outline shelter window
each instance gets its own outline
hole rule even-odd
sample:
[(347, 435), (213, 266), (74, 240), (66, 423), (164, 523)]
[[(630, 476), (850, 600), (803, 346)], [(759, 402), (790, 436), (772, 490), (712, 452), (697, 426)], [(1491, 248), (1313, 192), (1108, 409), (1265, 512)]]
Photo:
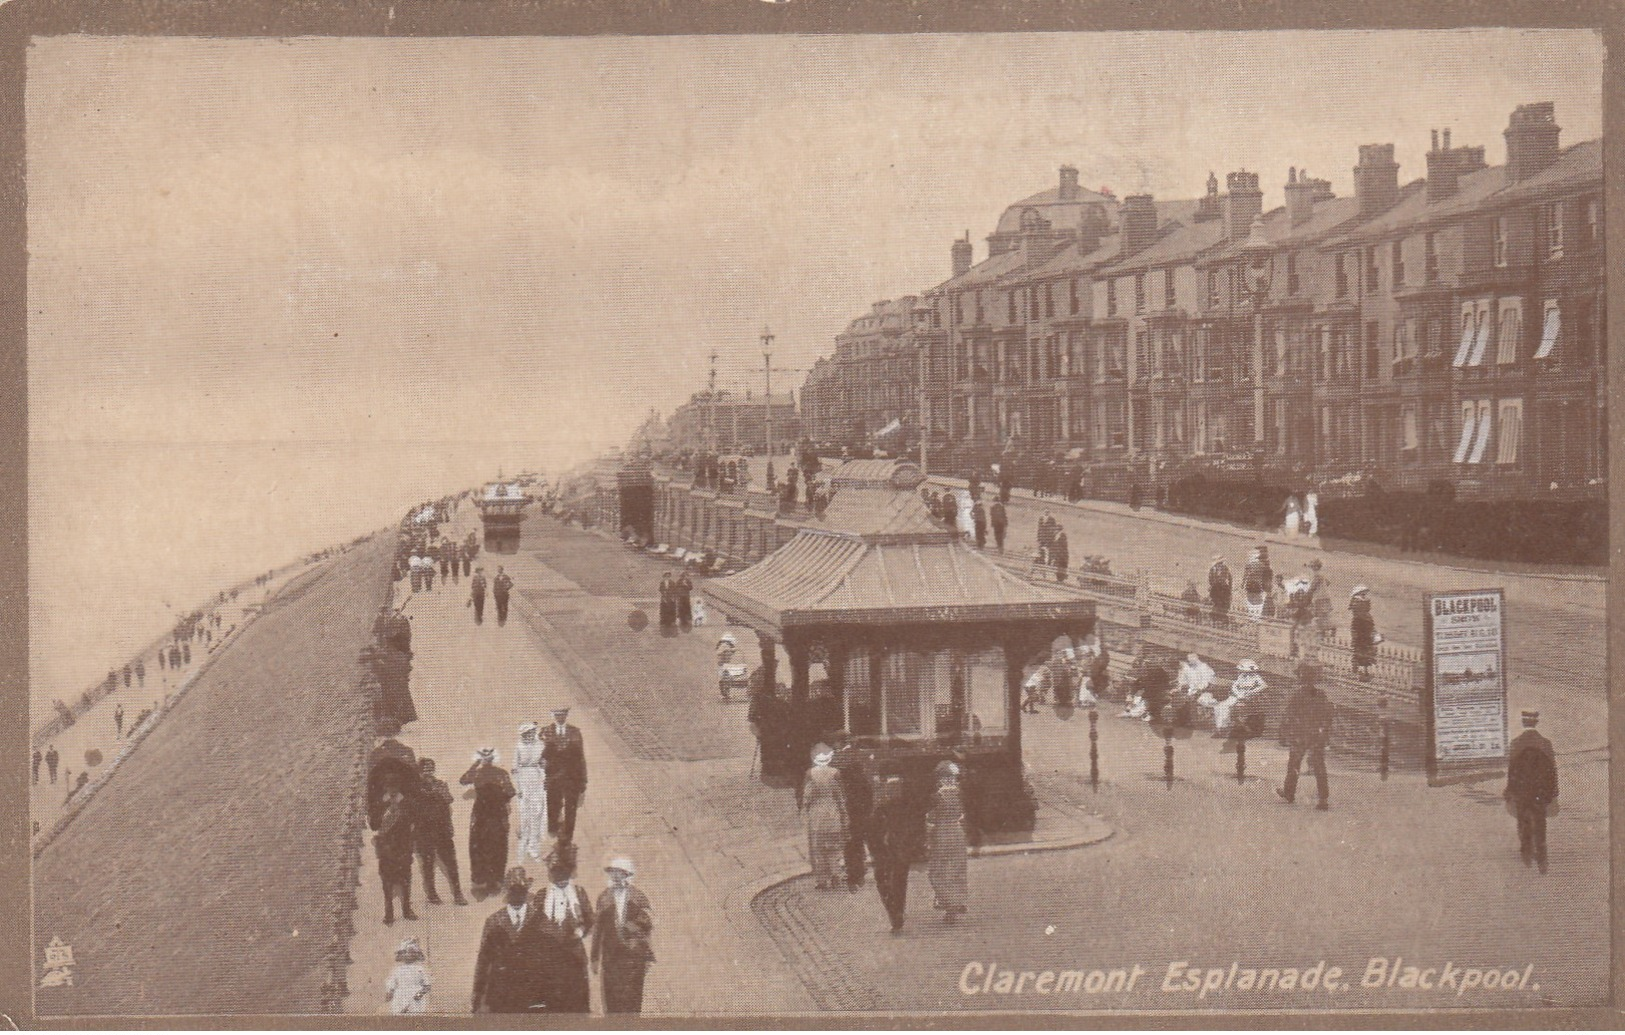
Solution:
[(1002, 735), (1008, 732), (1008, 715), (1005, 660), (1001, 651), (990, 649), (974, 653), (954, 652), (953, 667), (956, 688), (963, 686), (963, 694), (954, 696), (967, 702), (963, 730), (970, 735)]

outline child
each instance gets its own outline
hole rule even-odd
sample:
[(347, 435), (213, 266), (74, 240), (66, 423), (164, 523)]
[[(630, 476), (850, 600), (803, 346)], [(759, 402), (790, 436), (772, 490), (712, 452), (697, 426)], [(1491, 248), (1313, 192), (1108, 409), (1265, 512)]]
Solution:
[(430, 976), (424, 964), (425, 956), (416, 938), (407, 938), (399, 946), (395, 955), (397, 963), (386, 981), (385, 992), (391, 1015), (426, 1014), (426, 998), (431, 986)]

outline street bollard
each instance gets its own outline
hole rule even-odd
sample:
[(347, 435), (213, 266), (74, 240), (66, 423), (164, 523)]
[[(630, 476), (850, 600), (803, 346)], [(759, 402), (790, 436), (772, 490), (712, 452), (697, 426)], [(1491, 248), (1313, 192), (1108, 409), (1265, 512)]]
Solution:
[(1379, 770), (1380, 778), (1385, 781), (1388, 777), (1390, 764), (1390, 747), (1391, 725), (1387, 710), (1388, 706), (1387, 694), (1382, 694), (1378, 702), (1381, 732), (1381, 738), (1379, 760)]
[(1164, 753), (1164, 770), (1165, 786), (1170, 790), (1174, 777), (1174, 756), (1173, 729), (1171, 724), (1164, 727), (1163, 732), (1165, 742)]
[(1092, 706), (1089, 713), (1090, 737), (1090, 780), (1093, 791), (1098, 792), (1099, 782), (1098, 733), (1098, 709)]
[(1245, 782), (1246, 757), (1246, 746), (1247, 740), (1245, 736), (1239, 736), (1235, 739), (1236, 751), (1236, 779), (1239, 785)]

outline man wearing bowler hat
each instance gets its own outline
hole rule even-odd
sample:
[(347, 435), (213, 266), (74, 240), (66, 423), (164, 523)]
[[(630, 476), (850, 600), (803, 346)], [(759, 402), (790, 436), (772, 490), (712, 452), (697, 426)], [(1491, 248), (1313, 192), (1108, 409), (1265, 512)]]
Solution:
[(553, 722), (543, 732), (545, 746), (543, 756), (547, 789), (548, 833), (567, 845), (573, 841), (577, 809), (587, 787), (587, 772), (582, 734), (579, 729), (567, 722), (569, 708), (561, 705), (552, 711)]
[(1504, 795), (1516, 816), (1521, 856), (1525, 865), (1537, 864), (1541, 873), (1547, 873), (1546, 823), (1548, 808), (1558, 799), (1558, 779), (1553, 744), (1535, 729), (1539, 718), (1538, 711), (1526, 710), (1521, 713), (1524, 730), (1513, 742), (1509, 751), (1508, 780)]
[(536, 1013), (549, 1011), (546, 995), (551, 961), (541, 935), (538, 906), (530, 899), (531, 880), (522, 866), (507, 870), (504, 881), (506, 903), (488, 918), (483, 928), (477, 956), (471, 1007), (475, 1013)]
[(645, 894), (630, 884), (636, 872), (631, 859), (623, 856), (611, 859), (604, 869), (610, 885), (598, 898), (591, 947), (591, 962), (594, 973), (602, 973), (602, 1000), (606, 1014), (641, 1014), (645, 975), (648, 967), (654, 960), (651, 943), (652, 919), (649, 902)]

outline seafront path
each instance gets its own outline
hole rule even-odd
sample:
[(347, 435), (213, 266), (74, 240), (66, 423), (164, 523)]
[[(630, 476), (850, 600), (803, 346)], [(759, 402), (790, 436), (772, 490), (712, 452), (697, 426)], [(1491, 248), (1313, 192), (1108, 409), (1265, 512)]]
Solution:
[[(1121, 503), (1036, 496), (1028, 489), (1013, 491), (1006, 554), (1027, 561), (1036, 551), (1035, 528), (1041, 515), (1048, 510), (1067, 532), (1072, 567), (1077, 569), (1086, 555), (1104, 555), (1117, 575), (1147, 571), (1155, 589), (1178, 596), (1189, 580), (1207, 597), (1206, 574), (1216, 553), (1225, 556), (1238, 585), (1251, 546), (1267, 542), (1274, 571), (1288, 577), (1304, 572), (1310, 560), (1320, 559), (1331, 596), (1332, 616), (1343, 639), (1348, 638), (1348, 595), (1355, 585), (1368, 585), (1377, 628), (1391, 643), (1421, 650), (1425, 593), (1502, 587), (1506, 593), (1509, 703), (1513, 723), (1523, 707), (1541, 710), (1541, 730), (1552, 739), (1560, 754), (1601, 752), (1607, 747), (1607, 582), (1603, 572), (1502, 564), (1408, 552), (1339, 540), (1286, 535), (1163, 512), (1147, 506), (1135, 511)], [(763, 484), (766, 460), (760, 456), (752, 460), (753, 485)], [(931, 482), (939, 487), (965, 487), (963, 479), (933, 475)], [(775, 470), (782, 479), (792, 457), (777, 458)], [(984, 482), (985, 499), (991, 500), (998, 487)]]
[[(492, 745), (510, 760), (518, 724), (565, 702), (586, 738), (591, 784), (578, 829), (582, 882), (596, 897), (605, 855), (629, 852), (655, 908), (658, 963), (649, 975), (648, 1013), (792, 1013), (812, 1010), (1385, 1008), (1427, 1006), (1530, 1006), (1598, 1002), (1607, 993), (1607, 764), (1601, 752), (1563, 757), (1563, 813), (1552, 821), (1552, 871), (1542, 878), (1519, 863), (1514, 830), (1494, 784), (1430, 788), (1416, 772), (1381, 777), (1363, 760), (1332, 759), (1332, 812), (1312, 811), (1312, 779), (1293, 808), (1273, 795), (1286, 759), (1273, 740), (1254, 741), (1244, 782), (1220, 743), (1200, 736), (1176, 744), (1176, 780), (1163, 783), (1163, 742), (1148, 727), (1100, 712), (1101, 786), (1088, 784), (1088, 721), (1082, 713), (1027, 716), (1023, 742), (1051, 851), (1001, 852), (971, 861), (972, 916), (950, 928), (934, 915), (923, 869), (911, 881), (909, 929), (894, 939), (871, 887), (854, 896), (812, 889), (791, 794), (755, 780), (744, 703), (722, 703), (714, 685), (716, 624), (668, 639), (653, 623), (661, 564), (606, 537), (531, 514), (517, 554), (479, 557), (490, 575), (501, 562), (516, 579), (515, 612), (506, 628), (472, 623), (465, 580), (410, 600), (414, 624), (413, 694), (421, 717), (401, 737), (453, 784), (478, 746)], [(371, 848), (364, 854), (347, 1011), (383, 1013), (382, 986), (401, 936), (422, 938), (436, 982), (430, 1012), (466, 1012), (479, 927), (497, 904), (417, 906), (421, 920), (386, 927)], [(1344, 969), (1349, 987), (1336, 993), (1213, 993), (1201, 1000), (1161, 988), (1169, 964), (1311, 967), (1320, 959)], [(960, 985), (970, 963), (1019, 969), (1145, 967), (1151, 975), (1131, 991), (1069, 996), (967, 994)], [(1517, 991), (1360, 988), (1369, 957), (1443, 966), (1532, 966), (1535, 977)], [(468, 804), (460, 796), (453, 809), (465, 877)]]
[[(221, 624), (211, 643), (191, 640), (191, 663), (176, 669), (158, 665), (157, 651), (150, 646), (127, 662), (133, 666), (138, 656), (145, 666), (145, 683), (133, 680), (127, 688), (122, 681), (122, 662), (118, 687), (77, 718), (75, 723), (39, 747), (42, 753), (54, 744), (62, 760), (55, 785), (46, 766), (40, 766), (38, 783), (30, 786), (30, 817), (36, 846), (49, 836), (69, 806), (82, 807), (82, 799), (99, 790), (99, 782), (120, 753), (132, 749), (138, 739), (137, 722), (143, 712), (151, 711), (150, 725), (163, 722), (165, 703), (186, 689), (209, 659), (222, 652), (270, 599), (322, 562), (314, 562), (281, 569), (266, 585), (241, 587), (236, 599), (209, 605), (204, 613), (221, 615)], [(70, 798), (67, 793), (80, 772), (88, 772), (91, 783)], [(123, 736), (118, 735), (114, 714), (121, 704), (124, 710)], [(99, 753), (99, 761), (93, 766), (86, 761), (92, 751)], [(49, 715), (36, 713), (32, 718), (34, 726)], [(167, 638), (160, 642), (165, 650), (171, 641)]]

